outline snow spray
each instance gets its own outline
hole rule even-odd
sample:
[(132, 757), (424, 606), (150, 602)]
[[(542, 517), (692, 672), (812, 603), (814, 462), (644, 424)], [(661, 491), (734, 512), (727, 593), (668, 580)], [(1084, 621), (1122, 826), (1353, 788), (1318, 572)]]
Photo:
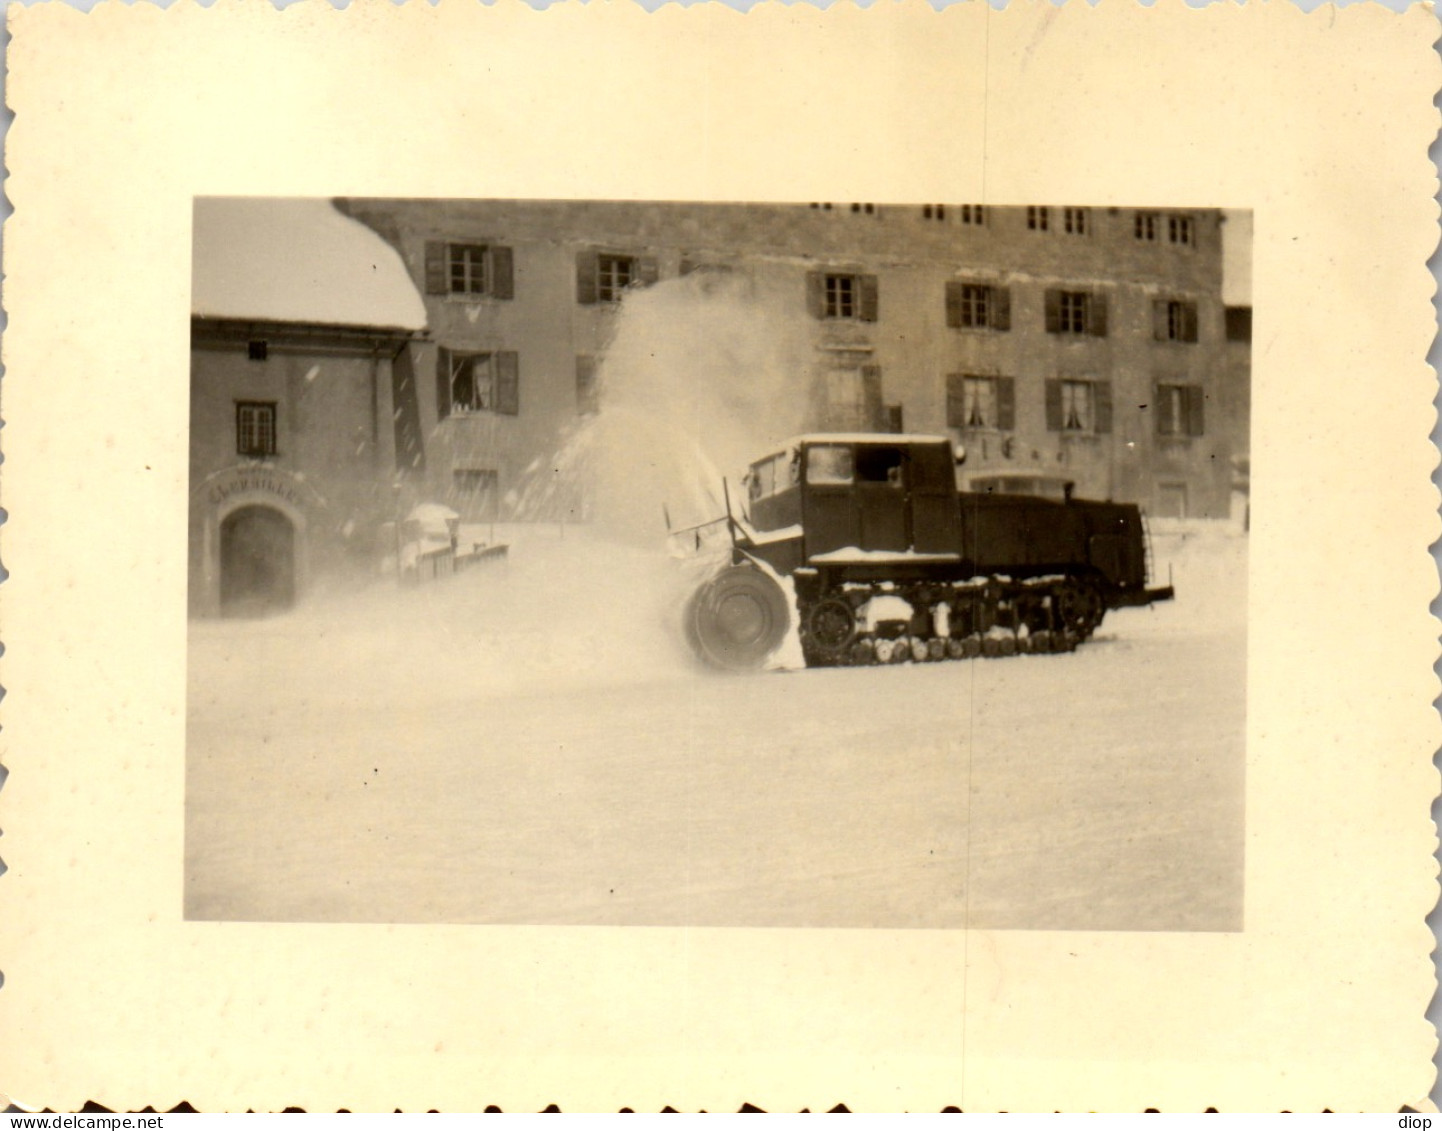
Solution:
[(600, 533), (635, 545), (664, 546), (667, 522), (681, 528), (724, 515), (722, 480), (800, 429), (806, 417), (813, 384), (814, 352), (806, 319), (797, 313), (796, 279), (762, 266), (740, 270), (702, 270), (625, 294), (597, 373), (598, 413), (582, 422), (552, 459), (537, 461), (509, 500), (519, 519), (552, 511), (559, 498), (583, 498), (582, 513)]

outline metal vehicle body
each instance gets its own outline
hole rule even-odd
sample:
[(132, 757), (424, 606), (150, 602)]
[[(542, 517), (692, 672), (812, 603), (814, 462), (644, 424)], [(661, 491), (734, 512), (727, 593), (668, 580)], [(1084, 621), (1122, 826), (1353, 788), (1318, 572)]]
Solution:
[[(1140, 510), (1132, 504), (1076, 500), (1069, 489), (1022, 495), (994, 489), (958, 490), (953, 444), (946, 437), (865, 433), (803, 435), (752, 465), (745, 478), (747, 513), (708, 524), (712, 535), (721, 523), (729, 541), (729, 564), (700, 588), (687, 611), (687, 634), (696, 653), (709, 663), (726, 668), (760, 667), (781, 642), (790, 616), (783, 581), (792, 582), (803, 653), (809, 666), (951, 659), (1030, 652), (1070, 651), (1096, 629), (1108, 609), (1170, 599), (1171, 587), (1149, 588), (1146, 534)], [(678, 533), (702, 549), (704, 527)]]

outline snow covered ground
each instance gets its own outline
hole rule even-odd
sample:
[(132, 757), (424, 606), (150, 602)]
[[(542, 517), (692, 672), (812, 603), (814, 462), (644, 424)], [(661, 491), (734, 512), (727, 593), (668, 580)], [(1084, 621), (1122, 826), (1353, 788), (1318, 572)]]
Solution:
[(674, 623), (689, 581), (676, 563), (576, 527), (499, 529), (512, 546), (508, 563), (478, 567), (433, 585), (332, 595), (267, 621), (193, 621), (189, 638), (186, 905), (191, 918), (473, 923), (1177, 930), (1240, 930), (1243, 885), (1246, 537), (1219, 527), (1156, 531), (1153, 544), (1162, 579), (1169, 561), (1179, 597), (1173, 604), (1111, 613), (1093, 641), (1073, 654), (727, 676), (696, 669)]

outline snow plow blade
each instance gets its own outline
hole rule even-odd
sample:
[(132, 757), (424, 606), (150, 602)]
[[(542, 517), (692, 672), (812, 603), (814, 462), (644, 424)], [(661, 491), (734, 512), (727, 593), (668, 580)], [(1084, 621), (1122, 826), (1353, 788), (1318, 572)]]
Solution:
[(688, 643), (697, 657), (708, 666), (724, 670), (742, 671), (760, 669), (782, 643), (789, 626), (789, 610), (786, 596), (774, 579), (758, 568), (748, 565), (730, 565), (706, 582), (693, 594), (682, 616)]

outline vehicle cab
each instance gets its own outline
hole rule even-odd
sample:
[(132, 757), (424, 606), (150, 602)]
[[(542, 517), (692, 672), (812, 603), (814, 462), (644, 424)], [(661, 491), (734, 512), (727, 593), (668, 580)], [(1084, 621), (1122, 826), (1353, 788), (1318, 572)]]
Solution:
[(858, 434), (817, 434), (798, 437), (771, 455), (752, 464), (746, 477), (749, 523), (762, 543), (779, 535), (797, 542), (796, 563), (866, 557), (957, 556), (961, 536), (955, 484), (954, 450), (948, 438), (929, 436), (862, 433)]

